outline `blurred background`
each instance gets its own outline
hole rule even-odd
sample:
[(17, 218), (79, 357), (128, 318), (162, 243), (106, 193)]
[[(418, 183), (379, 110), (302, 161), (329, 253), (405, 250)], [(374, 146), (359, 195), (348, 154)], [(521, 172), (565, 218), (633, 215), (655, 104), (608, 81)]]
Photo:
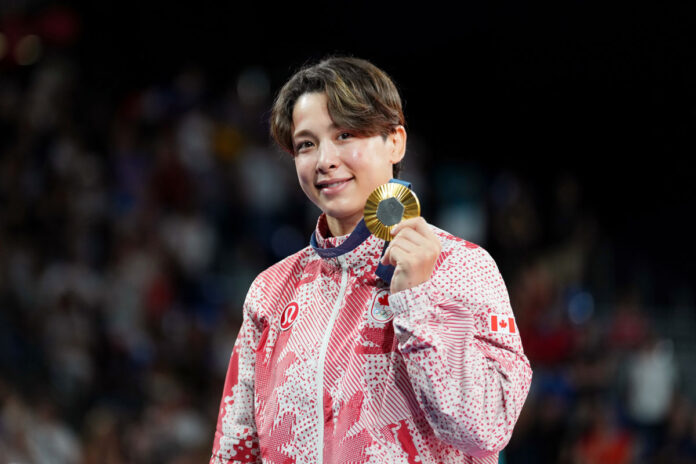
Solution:
[(269, 142), (267, 118), (274, 94), (297, 67), (333, 52), (369, 58), (392, 75), (404, 97), (409, 139), (403, 177), (413, 182), (428, 221), (487, 248), (503, 272), (534, 377), (531, 392), (504, 457), (510, 463), (696, 463), (696, 321), (694, 292), (696, 248), (693, 243), (694, 181), (688, 158), (693, 155), (696, 118), (696, 16), (678, 5), (609, 5), (604, 2), (503, 2), (465, 5), (346, 2), (218, 5), (212, 2), (59, 2), (44, 0), (1, 0), (0, 5), (0, 463), (200, 463), (208, 461), (229, 356), (241, 321), (241, 306), (251, 280), (264, 268), (306, 245), (318, 215), (297, 186), (292, 161)]

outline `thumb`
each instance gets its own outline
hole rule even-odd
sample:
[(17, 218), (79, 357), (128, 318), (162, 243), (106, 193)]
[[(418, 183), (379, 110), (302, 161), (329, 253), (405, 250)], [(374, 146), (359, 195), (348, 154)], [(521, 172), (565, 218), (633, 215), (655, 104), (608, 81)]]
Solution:
[(390, 254), (391, 250), (391, 245), (389, 245), (386, 250), (380, 261), (380, 263), (385, 265), (389, 265), (391, 260)]

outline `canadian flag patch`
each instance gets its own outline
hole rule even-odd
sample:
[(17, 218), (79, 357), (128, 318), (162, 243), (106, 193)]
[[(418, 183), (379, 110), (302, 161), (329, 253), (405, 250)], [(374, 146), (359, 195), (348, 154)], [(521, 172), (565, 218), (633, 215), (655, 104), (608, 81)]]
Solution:
[(491, 332), (496, 333), (505, 333), (512, 334), (516, 333), (516, 327), (514, 318), (509, 316), (497, 314), (491, 314), (489, 317), (489, 328)]

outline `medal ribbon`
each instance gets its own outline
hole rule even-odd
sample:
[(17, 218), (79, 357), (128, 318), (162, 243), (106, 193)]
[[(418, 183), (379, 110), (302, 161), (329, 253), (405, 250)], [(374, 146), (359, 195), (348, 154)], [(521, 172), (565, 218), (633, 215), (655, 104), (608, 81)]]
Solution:
[[(356, 248), (362, 243), (371, 235), (362, 218), (354, 230), (342, 244), (336, 247), (330, 248), (319, 248), (316, 238), (316, 231), (314, 231), (310, 239), (310, 244), (316, 253), (323, 258), (335, 258), (351, 251)], [(384, 265), (380, 263), (374, 273), (386, 283), (390, 284), (394, 270), (394, 266), (390, 265)], [(389, 182), (402, 184), (410, 189), (412, 188), (411, 183), (397, 179), (391, 179)], [(383, 256), (390, 241), (386, 241), (381, 254)]]

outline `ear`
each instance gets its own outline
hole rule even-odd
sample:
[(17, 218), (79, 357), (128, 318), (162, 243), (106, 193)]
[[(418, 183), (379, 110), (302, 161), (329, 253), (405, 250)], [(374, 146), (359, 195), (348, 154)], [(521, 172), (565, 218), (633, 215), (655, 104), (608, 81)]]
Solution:
[(393, 165), (401, 161), (405, 155), (406, 147), (407, 134), (405, 129), (403, 125), (399, 125), (394, 128), (394, 130), (388, 135), (388, 139), (392, 146), (392, 152), (390, 157), (390, 161)]

